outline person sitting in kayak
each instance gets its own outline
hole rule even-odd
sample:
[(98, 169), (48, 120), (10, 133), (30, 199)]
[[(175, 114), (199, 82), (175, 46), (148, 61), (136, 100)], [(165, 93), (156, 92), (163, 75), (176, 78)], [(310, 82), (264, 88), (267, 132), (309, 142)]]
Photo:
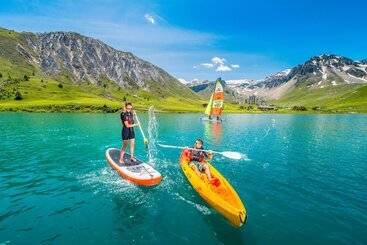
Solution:
[(212, 181), (212, 178), (209, 166), (206, 162), (206, 159), (212, 159), (213, 155), (211, 152), (204, 151), (203, 144), (204, 144), (202, 140), (201, 139), (197, 139), (193, 147), (195, 149), (186, 149), (186, 153), (187, 153), (191, 160), (189, 164), (190, 167), (200, 176), (200, 172), (205, 172), (209, 181)]
[(132, 103), (128, 102), (127, 102), (124, 107), (123, 111), (120, 115), (121, 120), (122, 124), (122, 141), (123, 139), (122, 147), (120, 153), (120, 157), (119, 161), (120, 163), (124, 163), (124, 155), (128, 144), (130, 144), (130, 151), (131, 161), (137, 161), (134, 157), (135, 137), (134, 128), (132, 128), (139, 125), (134, 123), (133, 112), (133, 108)]

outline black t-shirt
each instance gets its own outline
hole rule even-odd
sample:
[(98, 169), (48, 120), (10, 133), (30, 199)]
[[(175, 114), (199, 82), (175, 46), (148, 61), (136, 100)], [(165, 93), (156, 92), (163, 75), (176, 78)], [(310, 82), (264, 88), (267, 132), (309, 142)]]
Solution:
[(121, 120), (123, 125), (123, 129), (134, 129), (132, 128), (127, 128), (125, 125), (125, 121), (128, 121), (129, 124), (134, 124), (133, 113), (131, 112), (122, 112), (120, 115)]

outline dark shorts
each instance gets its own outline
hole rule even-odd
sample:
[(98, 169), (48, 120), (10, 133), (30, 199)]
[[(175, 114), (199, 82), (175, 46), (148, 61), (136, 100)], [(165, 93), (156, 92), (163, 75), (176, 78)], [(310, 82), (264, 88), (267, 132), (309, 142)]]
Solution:
[(135, 135), (134, 130), (127, 129), (123, 129), (122, 132), (122, 140), (130, 140), (135, 138)]
[(196, 161), (191, 161), (189, 164), (189, 165), (192, 169), (193, 165), (194, 167), (195, 165), (200, 172), (205, 172), (205, 170), (207, 166), (205, 163), (203, 163)]

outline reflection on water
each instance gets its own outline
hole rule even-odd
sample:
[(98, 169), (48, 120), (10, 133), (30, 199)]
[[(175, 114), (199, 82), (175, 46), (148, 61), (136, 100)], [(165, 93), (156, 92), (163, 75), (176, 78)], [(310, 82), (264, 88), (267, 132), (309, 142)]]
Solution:
[(205, 137), (210, 140), (214, 142), (215, 144), (219, 144), (221, 143), (222, 127), (222, 123), (220, 122), (215, 122), (203, 121), (204, 127)]
[[(164, 176), (161, 184), (153, 188), (141, 188), (126, 182), (106, 163), (104, 153), (108, 147), (118, 147), (121, 143), (121, 126), (118, 114), (62, 114), (0, 113), (0, 243), (11, 244), (85, 244), (147, 244), (209, 244), (362, 244), (365, 240), (366, 209), (367, 169), (367, 115), (226, 115), (224, 123), (201, 122), (198, 114), (155, 114), (151, 112), (141, 115), (142, 124), (148, 125), (148, 134), (151, 148), (145, 149), (141, 139), (141, 134), (137, 134), (136, 155), (147, 162), (154, 158), (155, 168)], [(246, 153), (252, 160), (232, 160), (216, 154), (212, 162), (237, 191), (248, 211), (248, 221), (243, 229), (234, 229), (227, 221), (200, 198), (187, 181), (178, 164), (180, 150), (168, 148), (154, 149), (158, 135), (161, 142), (174, 145), (191, 145), (196, 138), (203, 138), (207, 149)]]

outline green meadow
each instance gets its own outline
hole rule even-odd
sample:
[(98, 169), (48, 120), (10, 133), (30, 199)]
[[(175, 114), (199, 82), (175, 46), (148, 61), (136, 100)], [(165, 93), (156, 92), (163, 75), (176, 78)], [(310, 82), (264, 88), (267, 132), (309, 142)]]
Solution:
[(347, 85), (329, 86), (323, 88), (313, 89), (309, 89), (302, 87), (297, 88), (283, 97), (279, 100), (272, 102), (280, 107), (289, 108), (295, 106), (303, 106), (313, 111), (336, 112), (350, 112), (367, 113), (367, 85)]
[[(199, 98), (182, 97), (171, 94), (165, 95), (154, 94), (141, 90), (124, 90), (108, 79), (100, 79), (96, 85), (86, 81), (75, 83), (66, 74), (53, 78), (40, 75), (33, 68), (14, 69), (13, 65), (8, 62), (2, 60), (0, 74), (0, 111), (71, 112), (75, 111), (84, 112), (114, 112), (120, 109), (124, 101), (132, 102), (138, 110), (146, 110), (153, 104), (158, 111), (175, 112), (203, 112), (207, 102), (204, 98)], [(308, 89), (306, 93), (304, 88), (297, 88), (279, 100), (271, 102), (277, 106), (276, 111), (263, 111), (255, 106), (242, 105), (231, 103), (225, 103), (225, 111), (233, 113), (335, 113), (357, 112), (362, 113), (367, 112), (367, 86), (358, 86), (343, 85), (315, 90)], [(306, 108), (304, 110), (294, 109), (298, 106)]]

